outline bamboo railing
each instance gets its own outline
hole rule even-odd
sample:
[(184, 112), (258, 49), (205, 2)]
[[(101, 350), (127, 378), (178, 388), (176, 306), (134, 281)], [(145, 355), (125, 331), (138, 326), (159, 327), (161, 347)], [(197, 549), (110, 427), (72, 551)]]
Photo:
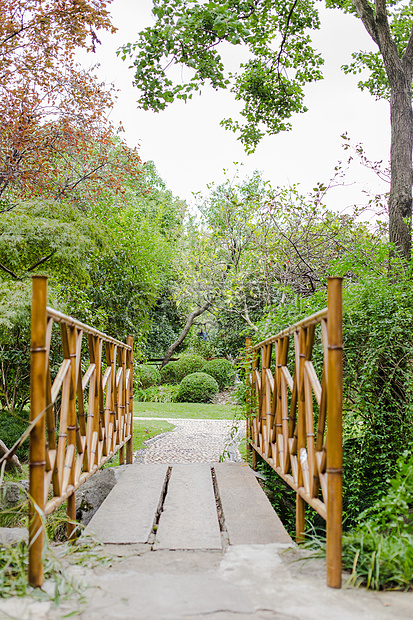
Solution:
[[(76, 515), (75, 510), (75, 491), (119, 450), (119, 464), (126, 462), (132, 464), (133, 400), (133, 339), (129, 336), (125, 344), (47, 306), (47, 277), (33, 276), (31, 328), (31, 402), (30, 419), (32, 428), (30, 435), (29, 580), (32, 586), (41, 586), (44, 581), (42, 559), (44, 543), (44, 518), (67, 500), (67, 533), (69, 538), (74, 537)], [(53, 326), (59, 324), (63, 360), (52, 383), (50, 368), (50, 355)], [(83, 338), (87, 338), (88, 354), (82, 356)], [(56, 412), (55, 403), (60, 395), (61, 399), (60, 413)]]
[[(296, 541), (303, 541), (305, 521), (305, 503), (309, 504), (326, 522), (327, 544), (327, 585), (334, 588), (341, 588), (342, 517), (342, 278), (330, 278), (328, 282), (328, 307), (254, 346), (247, 340), (247, 362), (253, 370), (248, 374), (247, 431), (247, 444), (252, 452), (253, 468), (259, 454), (296, 492)], [(323, 366), (320, 380), (312, 362), (312, 357), (316, 328), (320, 324), (323, 355)], [(295, 346), (289, 347), (292, 339)], [(294, 354), (289, 354), (294, 347)]]

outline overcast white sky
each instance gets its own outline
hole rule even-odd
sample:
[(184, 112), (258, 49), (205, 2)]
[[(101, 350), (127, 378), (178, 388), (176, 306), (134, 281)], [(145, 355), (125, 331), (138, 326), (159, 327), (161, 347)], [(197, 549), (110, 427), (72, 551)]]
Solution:
[[(120, 91), (111, 119), (116, 123), (122, 121), (126, 132), (124, 136), (130, 146), (139, 146), (142, 161), (154, 160), (160, 174), (174, 194), (190, 201), (193, 192), (204, 191), (207, 183), (223, 181), (223, 169), (235, 171), (234, 162), (240, 162), (245, 176), (258, 169), (274, 186), (299, 183), (303, 191), (309, 191), (317, 181), (328, 181), (338, 160), (347, 158), (341, 147), (341, 134), (346, 131), (354, 142), (362, 142), (370, 159), (387, 161), (389, 157), (389, 108), (387, 102), (375, 102), (369, 93), (358, 91), (356, 76), (346, 76), (340, 69), (341, 65), (351, 61), (351, 51), (375, 48), (360, 21), (339, 11), (323, 10), (321, 31), (313, 34), (315, 45), (325, 58), (324, 81), (308, 86), (306, 102), (309, 112), (293, 117), (293, 131), (264, 138), (254, 154), (247, 156), (235, 135), (219, 127), (219, 120), (234, 115), (235, 104), (230, 93), (206, 89), (189, 103), (176, 102), (163, 112), (156, 114), (137, 109), (136, 101), (138, 92), (132, 85), (133, 71), (116, 54), (116, 50), (124, 43), (135, 41), (137, 32), (152, 23), (151, 0), (114, 0), (109, 8), (118, 31), (115, 35), (101, 33), (102, 44), (95, 55), (80, 56), (82, 64), (88, 67), (96, 61), (100, 62), (99, 76), (107, 82), (113, 82)], [(329, 193), (328, 206), (341, 210), (348, 205), (364, 202), (363, 188), (375, 192), (384, 190), (374, 174), (365, 171), (360, 165), (353, 165), (348, 180), (353, 183), (347, 187), (334, 189)], [(233, 57), (240, 53), (234, 48)]]

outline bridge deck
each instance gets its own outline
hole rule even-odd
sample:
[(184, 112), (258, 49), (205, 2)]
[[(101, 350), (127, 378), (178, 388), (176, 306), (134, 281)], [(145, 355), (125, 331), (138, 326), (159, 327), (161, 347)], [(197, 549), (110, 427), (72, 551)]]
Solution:
[(151, 545), (152, 549), (175, 550), (220, 550), (228, 545), (249, 544), (288, 543), (292, 541), (259, 485), (253, 472), (248, 466), (238, 463), (219, 463), (212, 464), (192, 463), (167, 465), (156, 464), (147, 465), (137, 464), (130, 466), (109, 495), (89, 524), (88, 530), (94, 533), (99, 540), (107, 544), (134, 544), (141, 543)]

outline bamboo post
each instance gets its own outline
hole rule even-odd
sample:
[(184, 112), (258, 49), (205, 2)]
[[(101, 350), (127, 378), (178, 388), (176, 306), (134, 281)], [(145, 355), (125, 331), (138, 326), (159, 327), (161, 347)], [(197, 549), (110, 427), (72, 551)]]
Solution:
[[(298, 339), (298, 354), (297, 358), (299, 362), (298, 383), (298, 406), (297, 429), (297, 444), (298, 466), (298, 487), (304, 487), (304, 481), (301, 460), (301, 450), (305, 449), (305, 403), (304, 380), (304, 367), (305, 355), (306, 331), (302, 328), (300, 328)], [(305, 529), (305, 501), (297, 492), (296, 497), (296, 542), (303, 542)]]
[[(125, 420), (127, 398), (126, 391), (126, 349), (121, 348), (118, 353), (118, 364), (122, 371), (121, 380), (118, 389), (118, 404), (116, 417), (117, 431), (117, 443), (118, 443), (124, 440)], [(125, 464), (125, 446), (123, 445), (119, 450), (119, 465)]]
[[(76, 328), (68, 326), (68, 337), (69, 351), (71, 366), (71, 376), (69, 400), (69, 404), (67, 416), (67, 447), (72, 446), (75, 450), (76, 440), (77, 421), (76, 406), (76, 365), (77, 361), (76, 356)], [(66, 525), (66, 534), (68, 539), (73, 541), (76, 537), (76, 518), (75, 491), (67, 498), (66, 509), (67, 520)], [(73, 486), (75, 482), (75, 457), (74, 455), (70, 467), (70, 472), (68, 484)], [(70, 466), (65, 464), (65, 467)]]
[(253, 470), (255, 471), (257, 468), (257, 455), (256, 451), (253, 446), (252, 449), (252, 463), (251, 465)]
[(246, 340), (246, 359), (245, 370), (246, 392), (246, 447), (247, 461), (249, 462), (251, 455), (250, 437), (251, 431), (250, 427), (251, 425), (251, 391), (250, 376), (251, 354), (250, 350), (252, 342), (251, 338), (247, 337)]
[(306, 504), (304, 499), (296, 492), (296, 543), (303, 543), (305, 538), (305, 518)]
[(110, 347), (110, 357), (112, 371), (110, 379), (111, 383), (111, 395), (108, 425), (107, 427), (112, 429), (108, 435), (108, 452), (112, 451), (115, 447), (114, 440), (114, 436), (116, 425), (116, 414), (118, 407), (118, 400), (116, 380), (117, 368), (117, 345), (112, 344)]
[(273, 427), (271, 393), (271, 385), (268, 377), (268, 373), (271, 372), (271, 366), (272, 344), (270, 343), (265, 348), (265, 369), (264, 373), (265, 377), (265, 398), (262, 405), (265, 406), (265, 433), (266, 443), (265, 452), (267, 457), (272, 457), (272, 431)]
[(343, 348), (342, 333), (342, 278), (335, 277), (328, 280), (328, 319), (327, 323), (328, 337), (328, 383), (327, 400), (328, 420), (327, 443), (327, 482), (328, 486), (327, 507), (327, 586), (334, 588), (341, 588), (342, 572), (342, 405), (343, 369), (342, 352)]
[[(43, 415), (33, 428), (30, 437), (29, 491), (30, 495), (29, 512), (29, 562), (28, 579), (30, 584), (35, 587), (42, 586), (44, 579), (42, 557), (44, 542), (44, 520), (45, 491), (44, 487), (46, 447), (45, 442), (45, 416)], [(46, 330), (47, 276), (34, 276), (32, 280), (31, 338), (31, 360), (30, 383), (31, 396), (30, 421), (32, 421), (44, 411), (46, 406)]]
[(126, 464), (133, 464), (133, 337), (128, 335), (126, 342), (131, 348), (130, 353), (128, 357), (128, 366), (130, 370), (129, 383), (129, 392), (126, 396), (129, 403), (128, 412), (129, 427), (128, 430), (130, 434), (130, 438), (126, 445)]
[[(257, 445), (259, 444), (259, 438), (257, 434), (258, 423), (259, 419), (259, 387), (257, 386), (257, 382), (256, 371), (258, 367), (259, 363), (259, 355), (255, 347), (252, 351), (252, 379), (251, 394), (254, 399), (254, 420), (251, 428), (251, 432), (252, 444)], [(257, 469), (257, 453), (253, 445), (252, 446), (252, 469), (255, 470)]]

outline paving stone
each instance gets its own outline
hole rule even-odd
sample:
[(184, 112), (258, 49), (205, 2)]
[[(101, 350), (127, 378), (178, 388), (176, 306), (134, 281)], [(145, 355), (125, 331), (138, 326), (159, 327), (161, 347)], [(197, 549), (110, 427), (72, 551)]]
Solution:
[[(245, 423), (228, 420), (202, 420), (163, 418), (167, 421), (175, 425), (175, 429), (151, 440), (148, 447), (144, 452), (142, 458), (142, 463), (211, 463), (223, 460), (241, 460), (240, 454), (234, 443), (234, 436), (237, 436), (236, 444), (245, 431)], [(150, 418), (136, 418), (141, 420)]]
[(412, 620), (413, 592), (367, 592), (362, 589), (333, 590), (325, 586), (325, 563), (320, 560), (298, 562), (302, 552), (298, 549), (285, 549), (285, 545), (271, 544), (267, 545), (243, 545), (229, 546), (225, 552), (211, 551), (155, 551), (114, 562), (111, 567), (92, 570), (81, 568), (82, 583), (90, 586), (84, 593), (87, 601), (84, 609), (76, 614), (76, 601), (72, 598), (67, 601), (62, 600), (59, 609), (50, 609), (46, 620), (61, 620), (68, 613), (75, 612), (74, 617), (84, 620), (237, 620), (390, 620)]
[(294, 544), (258, 483), (254, 473), (247, 464), (235, 463), (219, 463), (214, 466), (219, 494), (230, 544), (258, 544), (279, 543)]
[(186, 464), (173, 465), (164, 506), (156, 536), (155, 549), (221, 549), (221, 537), (217, 513), (210, 466), (206, 464)]
[(16, 527), (14, 528), (0, 527), (0, 545), (5, 547), (9, 546), (14, 545), (22, 541), (27, 542), (28, 536), (28, 532), (27, 528)]
[(167, 465), (147, 465), (135, 464), (129, 466), (117, 484), (110, 493), (92, 519), (86, 529), (86, 533), (91, 532), (103, 543), (119, 543), (123, 544), (146, 543), (152, 530), (155, 514), (161, 497), (167, 470)]

